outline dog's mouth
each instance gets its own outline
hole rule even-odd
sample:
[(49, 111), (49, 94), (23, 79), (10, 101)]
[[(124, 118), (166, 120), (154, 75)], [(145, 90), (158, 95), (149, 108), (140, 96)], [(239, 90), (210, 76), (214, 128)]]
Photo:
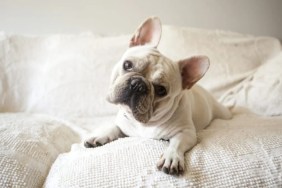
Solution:
[(115, 104), (120, 104), (128, 106), (131, 112), (133, 117), (138, 121), (142, 123), (147, 123), (149, 120), (151, 116), (151, 103), (152, 101), (150, 95), (151, 90), (149, 85), (142, 77), (138, 76), (128, 78), (125, 82), (117, 84), (112, 90), (108, 98), (108, 101)]
[(135, 98), (134, 96), (130, 99), (132, 99), (132, 101), (128, 106), (130, 107), (133, 117), (138, 121), (143, 123), (147, 123), (149, 120), (151, 116), (150, 107), (151, 106), (150, 104), (149, 97), (145, 96), (138, 97), (140, 98), (136, 100), (133, 99)]

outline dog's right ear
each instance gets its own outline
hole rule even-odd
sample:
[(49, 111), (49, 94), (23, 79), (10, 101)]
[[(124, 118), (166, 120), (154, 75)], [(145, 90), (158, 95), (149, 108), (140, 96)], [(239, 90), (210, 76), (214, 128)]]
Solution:
[(209, 59), (207, 56), (195, 56), (179, 61), (179, 67), (181, 72), (182, 80), (182, 88), (185, 89), (190, 89), (196, 82), (202, 78), (207, 71), (209, 67), (210, 64)]
[(153, 18), (149, 18), (142, 23), (138, 28), (133, 36), (130, 41), (130, 47), (142, 45), (151, 45), (156, 48), (157, 48), (158, 45), (161, 37), (162, 28), (160, 19), (157, 17), (151, 17)]

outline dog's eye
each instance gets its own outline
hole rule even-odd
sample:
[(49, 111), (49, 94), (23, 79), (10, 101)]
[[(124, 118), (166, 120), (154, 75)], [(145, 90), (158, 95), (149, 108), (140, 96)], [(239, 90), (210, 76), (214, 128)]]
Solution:
[(123, 65), (123, 69), (127, 71), (132, 69), (133, 67), (133, 63), (130, 61), (126, 60)]
[(160, 85), (154, 85), (154, 89), (156, 94), (157, 95), (161, 97), (165, 96), (166, 94), (167, 96), (167, 92), (165, 87)]

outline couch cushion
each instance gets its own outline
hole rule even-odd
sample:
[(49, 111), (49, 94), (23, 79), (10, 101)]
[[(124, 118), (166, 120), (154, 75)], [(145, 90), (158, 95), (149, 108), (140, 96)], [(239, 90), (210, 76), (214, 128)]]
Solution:
[(282, 118), (266, 118), (243, 114), (239, 113), (231, 120), (215, 120), (207, 129), (200, 131), (198, 135), (199, 143), (189, 152), (185, 155), (186, 165), (186, 170), (184, 175), (180, 177), (176, 177), (159, 172), (155, 166), (160, 156), (168, 146), (168, 142), (141, 138), (123, 138), (100, 147), (87, 149), (80, 145), (74, 145), (70, 153), (61, 154), (55, 162), (52, 167), (44, 185), (45, 188), (62, 187), (168, 187), (282, 187), (282, 181), (281, 173), (282, 169), (281, 163), (282, 159), (282, 131), (281, 127), (282, 123)]
[(79, 142), (79, 137), (71, 129), (66, 126), (64, 122), (55, 119), (45, 115), (17, 114), (0, 114), (0, 136), (1, 140), (0, 145), (0, 187), (40, 187), (42, 186), (52, 164), (60, 153), (68, 151), (72, 143)]
[(218, 98), (229, 89), (237, 85), (241, 81), (254, 72), (258, 66), (281, 51), (281, 46), (278, 39), (267, 37), (257, 37), (230, 32), (224, 31), (210, 30), (185, 28), (170, 26), (164, 26), (163, 31), (162, 38), (160, 42), (159, 48), (161, 52), (174, 60), (179, 60), (194, 55), (207, 55), (210, 59), (211, 64), (209, 70), (199, 82), (202, 86), (210, 91)]
[(247, 78), (235, 87), (231, 89), (223, 95), (220, 101), (229, 106), (235, 107), (238, 106), (244, 106), (249, 108), (256, 113), (263, 115), (275, 116), (276, 115), (282, 115), (282, 52), (258, 68), (255, 73)]

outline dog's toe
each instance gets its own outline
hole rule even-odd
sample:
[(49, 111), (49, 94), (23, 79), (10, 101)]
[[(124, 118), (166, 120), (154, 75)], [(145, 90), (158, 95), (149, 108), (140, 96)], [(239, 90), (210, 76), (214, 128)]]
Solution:
[(167, 152), (163, 154), (157, 164), (157, 168), (167, 174), (176, 175), (176, 176), (181, 175), (184, 173), (184, 156), (178, 154), (174, 152)]
[(169, 174), (169, 168), (165, 167), (162, 168), (164, 169), (162, 169), (164, 173)]
[(173, 167), (171, 167), (170, 172), (171, 175), (178, 175), (178, 169)]
[(178, 173), (179, 175), (183, 175), (184, 174), (184, 170), (182, 166), (180, 164), (178, 167)]
[(102, 143), (98, 142), (96, 142), (96, 144), (98, 147), (104, 145)]
[(93, 148), (95, 146), (93, 144), (88, 141), (85, 141), (84, 143), (84, 147), (89, 148)]

